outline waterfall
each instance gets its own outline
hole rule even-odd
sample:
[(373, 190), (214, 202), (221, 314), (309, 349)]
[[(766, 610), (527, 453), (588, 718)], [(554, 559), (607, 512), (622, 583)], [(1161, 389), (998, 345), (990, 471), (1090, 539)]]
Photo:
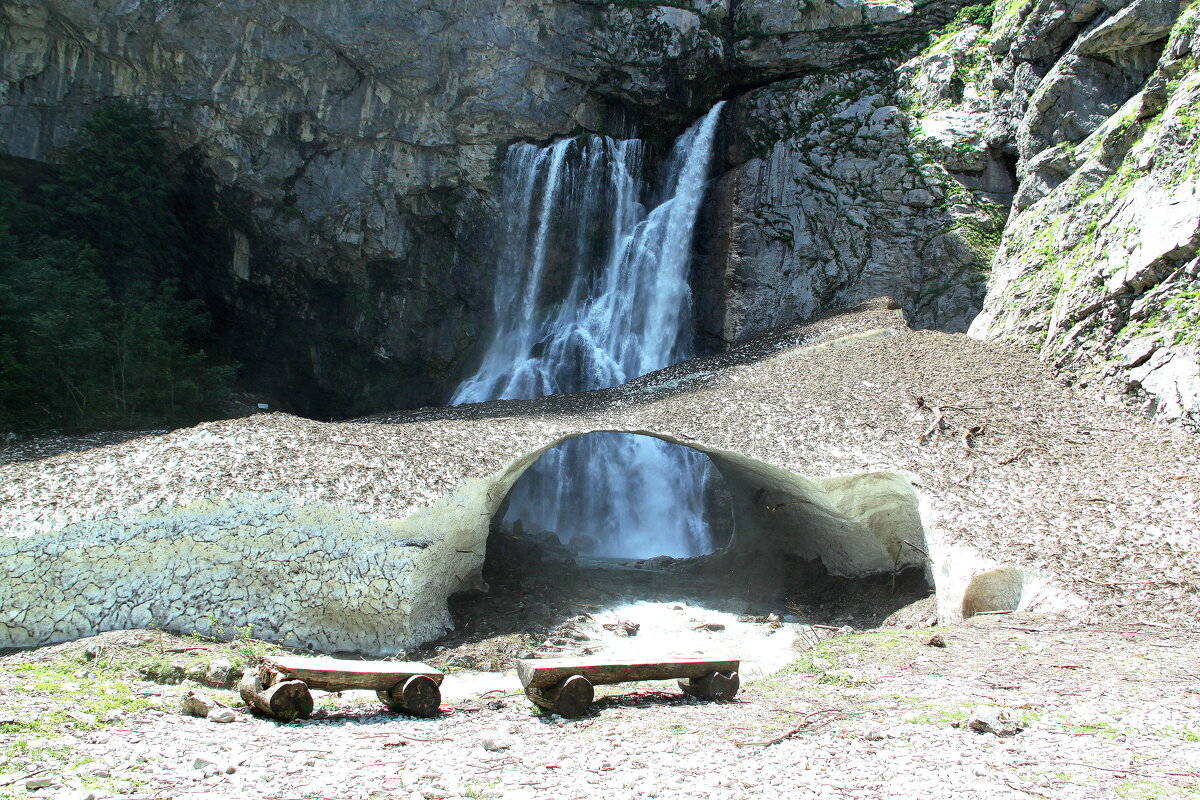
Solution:
[[(496, 399), (525, 399), (559, 393), (611, 387), (692, 356), (691, 296), (687, 278), (693, 231), (706, 184), (713, 139), (722, 102), (678, 138), (666, 162), (658, 196), (643, 204), (643, 143), (595, 136), (559, 141), (546, 148), (520, 143), (509, 148), (502, 177), (502, 213), (494, 299), (495, 335), (476, 374), (462, 383), (450, 402), (458, 404)], [(546, 454), (525, 474), (510, 495), (506, 519), (521, 519), (580, 543), (592, 536), (596, 554), (632, 557), (696, 555), (711, 549), (702, 513), (706, 457), (645, 437), (599, 433), (570, 441)]]

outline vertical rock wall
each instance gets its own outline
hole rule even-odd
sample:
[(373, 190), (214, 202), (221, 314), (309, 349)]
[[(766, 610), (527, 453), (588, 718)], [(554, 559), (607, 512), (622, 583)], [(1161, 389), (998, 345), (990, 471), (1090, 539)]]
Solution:
[(175, 148), (215, 186), (217, 260), (228, 265), (195, 281), (224, 327), (250, 387), (268, 392), (284, 406), (318, 416), (443, 401), (470, 365), (489, 304), (491, 256), (489, 237), (498, 169), (508, 143), (592, 130), (622, 132), (637, 125), (637, 103), (652, 105), (666, 128), (680, 128), (707, 100), (699, 88), (711, 80), (723, 49), (712, 32), (722, 7), (699, 4), (697, 10), (516, 0), (441, 0), (416, 8), (406, 2), (366, 0), (271, 3), (255, 0), (13, 0), (0, 7), (0, 153), (41, 162), (60, 159), (86, 116), (107, 96), (140, 96), (158, 111)]

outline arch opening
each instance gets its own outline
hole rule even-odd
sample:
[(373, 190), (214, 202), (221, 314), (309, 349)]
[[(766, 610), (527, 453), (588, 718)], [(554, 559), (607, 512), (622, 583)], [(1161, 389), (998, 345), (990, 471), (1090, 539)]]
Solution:
[[(550, 529), (513, 510), (561, 500), (563, 488), (537, 480), (537, 462), (561, 452), (562, 441), (516, 460), (490, 491), (490, 524), (481, 572), (483, 589), (459, 593), (450, 599), (456, 630), (418, 655), (455, 668), (506, 669), (516, 658), (602, 654), (632, 658), (635, 646), (685, 652), (730, 648), (753, 649), (738, 637), (757, 624), (759, 645), (770, 635), (771, 658), (790, 660), (793, 641), (811, 633), (813, 624), (865, 628), (877, 626), (896, 610), (931, 596), (931, 585), (917, 493), (905, 475), (877, 472), (814, 480), (735, 453), (648, 432), (598, 431), (564, 440), (585, 443), (598, 436), (661, 440), (693, 453), (688, 458), (708, 468), (706, 511), (712, 538), (702, 552), (676, 557), (653, 548), (630, 552), (596, 551), (594, 534)], [(599, 518), (612, 504), (596, 501), (586, 513)], [(615, 521), (589, 517), (596, 530), (611, 530)]]
[(640, 434), (595, 432), (567, 440), (548, 449), (515, 482), (491, 520), (491, 530), (510, 535), (532, 535), (552, 547), (561, 545), (579, 558), (644, 559), (658, 557), (687, 558), (705, 555), (728, 544), (733, 528), (727, 487), (707, 455), (691, 448)]

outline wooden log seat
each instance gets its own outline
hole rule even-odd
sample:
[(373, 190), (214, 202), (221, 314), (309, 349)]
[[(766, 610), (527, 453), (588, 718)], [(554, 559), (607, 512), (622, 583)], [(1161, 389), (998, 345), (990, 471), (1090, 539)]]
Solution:
[[(441, 700), (440, 687), (445, 675), (440, 671), (420, 662), (362, 661), (328, 658), (268, 656), (262, 658), (258, 670), (247, 670), (240, 687), (243, 699), (254, 708), (267, 715), (287, 719), (311, 716), (313, 706), (310, 688), (333, 692), (347, 690), (375, 690), (378, 698), (388, 709), (423, 717), (431, 717), (438, 713)], [(285, 691), (274, 687), (292, 685), (284, 694), (284, 699), (275, 700), (275, 694)]]
[(518, 660), (518, 674), (527, 695), (538, 706), (565, 717), (582, 716), (594, 698), (593, 686), (633, 681), (678, 679), (679, 688), (688, 695), (711, 700), (733, 699), (740, 687), (739, 659), (689, 658), (625, 661), (601, 659), (564, 659)]

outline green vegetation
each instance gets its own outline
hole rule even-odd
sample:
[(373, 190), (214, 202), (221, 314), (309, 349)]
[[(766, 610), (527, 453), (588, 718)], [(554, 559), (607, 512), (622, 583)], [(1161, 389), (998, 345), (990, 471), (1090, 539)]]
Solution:
[(1122, 336), (1130, 337), (1150, 335), (1168, 344), (1179, 345), (1200, 344), (1200, 285), (1191, 284), (1182, 288), (1179, 293), (1165, 301), (1159, 309), (1145, 319), (1131, 321), (1122, 330)]
[(228, 394), (234, 368), (216, 365), (204, 351), (211, 338), (211, 321), (198, 301), (185, 299), (180, 287), (191, 256), (181, 219), (172, 209), (172, 197), (183, 190), (169, 172), (165, 146), (145, 105), (118, 99), (104, 105), (85, 123), (74, 153), (49, 184), (23, 191), (11, 184), (0, 184), (0, 426), (28, 430), (128, 427), (191, 422), (207, 414)]
[(954, 18), (944, 26), (932, 32), (935, 42), (942, 43), (950, 36), (968, 28), (978, 26), (989, 30), (994, 22), (997, 0), (989, 0), (985, 2), (971, 5), (960, 8)]
[(1123, 782), (1116, 789), (1116, 795), (1124, 800), (1168, 800), (1169, 798), (1192, 799), (1200, 798), (1200, 789), (1195, 786), (1186, 787), (1168, 785), (1155, 780), (1145, 779), (1131, 779)]

